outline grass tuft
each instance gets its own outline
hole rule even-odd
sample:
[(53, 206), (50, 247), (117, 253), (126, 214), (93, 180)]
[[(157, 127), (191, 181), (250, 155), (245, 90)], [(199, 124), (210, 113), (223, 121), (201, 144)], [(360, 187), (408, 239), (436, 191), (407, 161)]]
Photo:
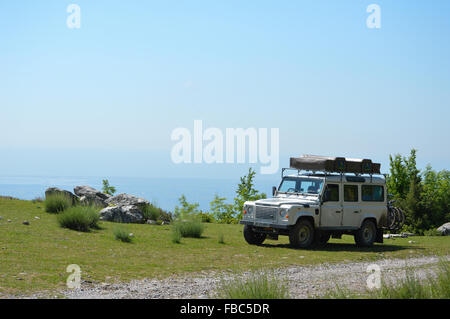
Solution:
[(225, 244), (224, 235), (223, 233), (219, 233), (218, 242), (220, 244)]
[(222, 281), (218, 291), (218, 297), (225, 299), (289, 299), (288, 287), (284, 280), (265, 272), (252, 275), (249, 278), (242, 280)]
[(177, 243), (177, 244), (181, 243), (181, 240), (182, 236), (178, 229), (174, 228), (172, 228), (172, 230), (171, 239), (173, 243)]
[(133, 237), (131, 236), (129, 231), (123, 227), (115, 227), (113, 231), (115, 239), (124, 242), (128, 243), (132, 242)]
[(181, 236), (181, 237), (200, 238), (205, 230), (205, 226), (201, 222), (199, 219), (191, 217), (188, 218), (174, 222), (172, 227), (174, 232), (178, 232)]
[(61, 213), (57, 217), (57, 221), (61, 227), (70, 229), (78, 231), (87, 232), (91, 229), (98, 229), (99, 215), (97, 209), (93, 207), (89, 206), (75, 206), (68, 209)]
[(72, 199), (66, 195), (62, 193), (55, 193), (46, 197), (44, 202), (45, 206), (45, 211), (50, 213), (54, 213), (58, 214), (72, 206)]
[(420, 280), (411, 269), (406, 269), (406, 277), (400, 280), (395, 284), (390, 284), (383, 280), (380, 289), (373, 290), (371, 291), (367, 290), (366, 293), (358, 294), (346, 289), (342, 289), (338, 287), (333, 291), (325, 296), (323, 298), (342, 299), (360, 299), (364, 298), (377, 299), (450, 299), (450, 262), (441, 259), (437, 272), (436, 278), (429, 276), (425, 280)]

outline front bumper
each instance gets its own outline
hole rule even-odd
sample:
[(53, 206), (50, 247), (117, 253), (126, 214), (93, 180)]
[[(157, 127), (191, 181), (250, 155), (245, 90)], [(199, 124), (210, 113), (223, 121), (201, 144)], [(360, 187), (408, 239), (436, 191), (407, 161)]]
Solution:
[(289, 225), (282, 225), (270, 223), (266, 223), (257, 221), (255, 221), (242, 220), (238, 223), (242, 224), (257, 227), (261, 227), (266, 228), (268, 227), (278, 229), (288, 229), (289, 227)]

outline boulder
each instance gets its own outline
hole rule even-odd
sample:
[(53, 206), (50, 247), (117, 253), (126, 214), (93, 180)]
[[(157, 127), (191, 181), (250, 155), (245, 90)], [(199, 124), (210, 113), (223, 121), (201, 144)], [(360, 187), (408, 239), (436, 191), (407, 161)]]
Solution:
[(111, 197), (111, 196), (89, 186), (76, 186), (74, 189), (74, 193), (80, 197), (80, 202), (87, 205), (92, 205), (105, 207), (109, 205), (104, 201), (106, 200)]
[(125, 206), (137, 206), (141, 207), (150, 204), (150, 202), (142, 198), (127, 194), (121, 194), (114, 196), (107, 199), (105, 201), (108, 205)]
[(132, 205), (126, 205), (122, 206), (118, 206), (106, 207), (100, 211), (100, 219), (106, 221), (125, 223), (143, 223), (144, 219), (143, 215), (139, 207)]
[(437, 227), (437, 231), (441, 233), (441, 234), (446, 236), (450, 236), (450, 222), (448, 223), (446, 223), (442, 225), (438, 228)]

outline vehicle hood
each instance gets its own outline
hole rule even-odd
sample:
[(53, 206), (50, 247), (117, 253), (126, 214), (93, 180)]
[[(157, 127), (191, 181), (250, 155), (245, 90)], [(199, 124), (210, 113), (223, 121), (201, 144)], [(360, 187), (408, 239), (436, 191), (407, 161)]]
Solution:
[(266, 199), (261, 199), (254, 202), (257, 205), (271, 206), (292, 205), (315, 205), (319, 204), (319, 200), (318, 196), (298, 195), (278, 195), (277, 197)]

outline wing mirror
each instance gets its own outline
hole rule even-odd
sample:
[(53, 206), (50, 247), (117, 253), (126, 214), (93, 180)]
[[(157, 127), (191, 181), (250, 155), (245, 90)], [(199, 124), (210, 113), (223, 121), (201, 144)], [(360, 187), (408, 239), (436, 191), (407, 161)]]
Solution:
[(277, 188), (278, 187), (274, 186), (272, 188), (272, 196), (276, 196), (277, 192)]

